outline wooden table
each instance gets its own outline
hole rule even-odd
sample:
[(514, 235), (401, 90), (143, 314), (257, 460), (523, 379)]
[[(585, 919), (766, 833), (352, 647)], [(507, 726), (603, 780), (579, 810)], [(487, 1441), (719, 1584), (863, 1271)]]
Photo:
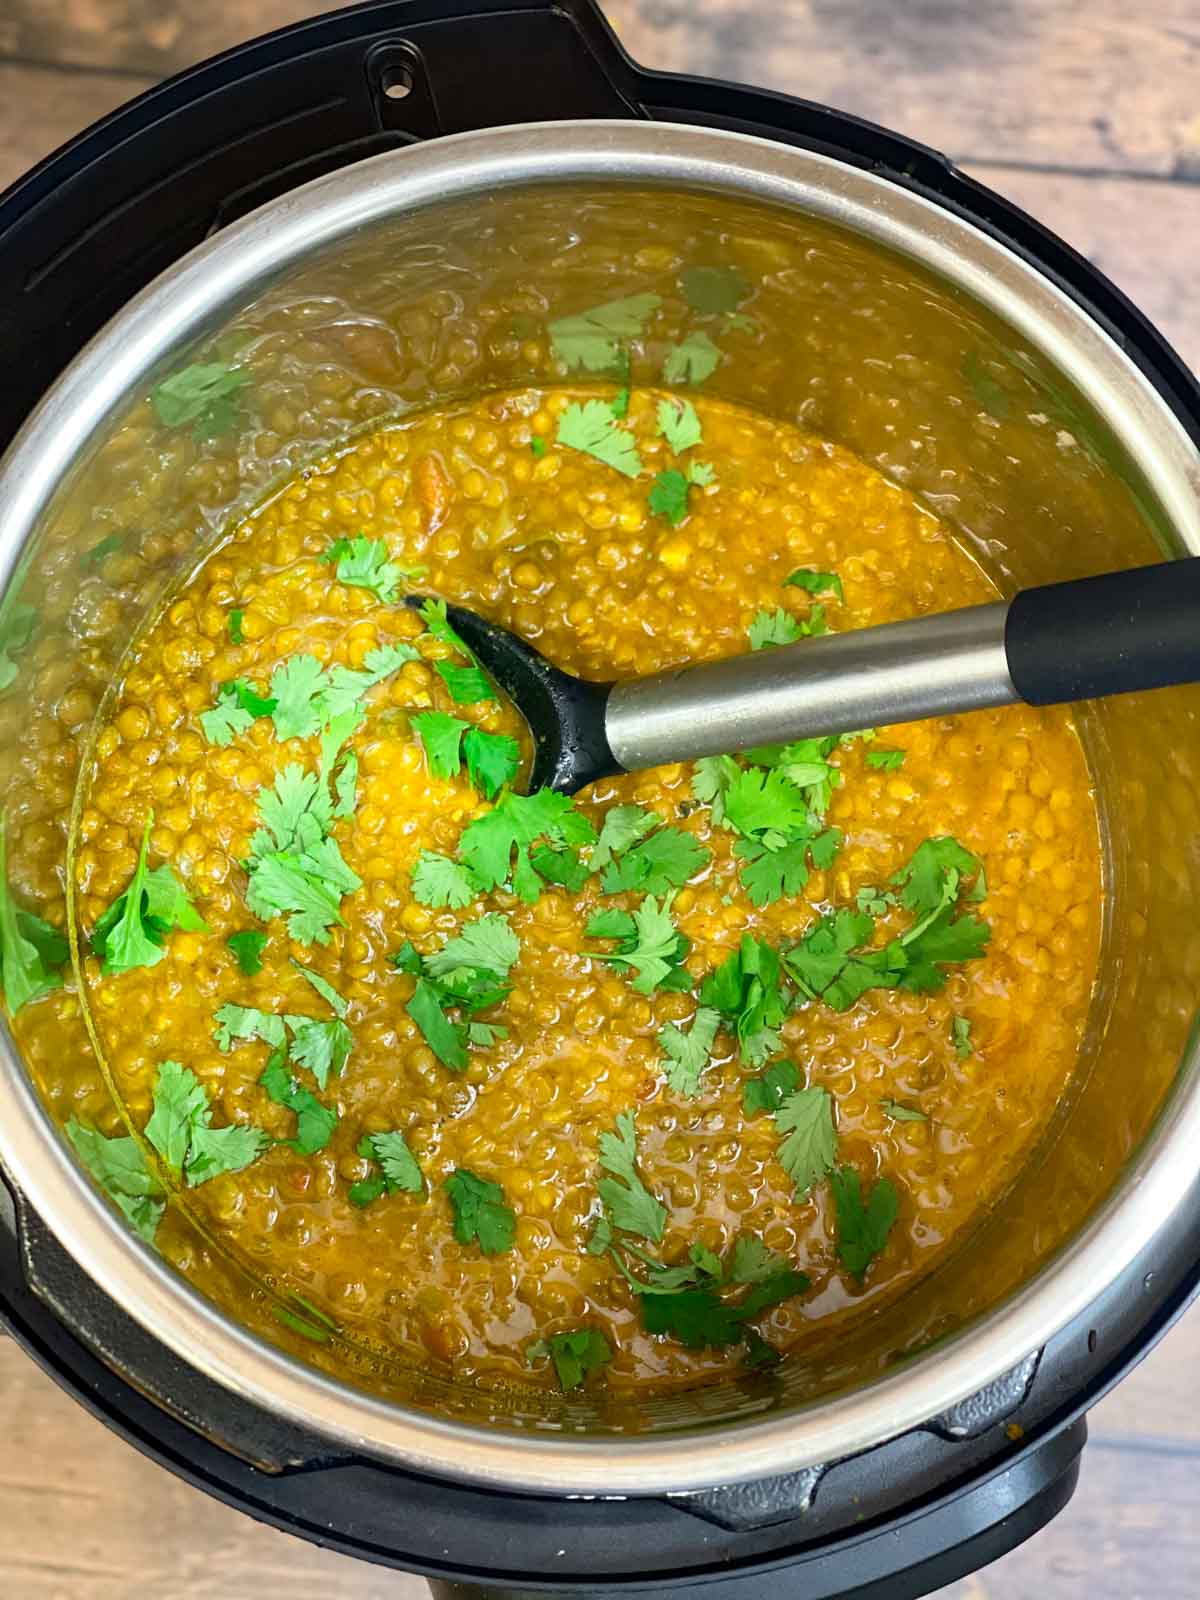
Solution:
[[(1200, 238), (1200, 11), (1195, 0), (1091, 0), (899, 0), (607, 0), (607, 13), (632, 54), (648, 65), (755, 82), (855, 111), (935, 146), (1048, 222), (1122, 286), (1195, 365), (1200, 363), (1200, 281), (1193, 264)], [(156, 1470), (69, 1402), (7, 1342), (0, 1343), (0, 1598), (13, 1600), (420, 1600), (425, 1585), (324, 1553), (252, 1523)], [(1194, 1514), (1200, 1482), (1200, 1317), (1193, 1313), (1094, 1415), (1080, 1491), (1070, 1508), (1043, 1534), (990, 1569), (944, 1591), (940, 1600), (1196, 1600), (1200, 1593), (1200, 1528)], [(329, 8), (296, 0), (0, 0), (0, 184), (9, 181), (71, 134), (162, 76), (257, 33)]]

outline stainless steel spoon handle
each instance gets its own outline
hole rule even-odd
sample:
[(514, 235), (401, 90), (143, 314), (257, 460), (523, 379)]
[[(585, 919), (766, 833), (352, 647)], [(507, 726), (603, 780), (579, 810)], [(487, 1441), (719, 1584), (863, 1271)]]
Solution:
[(1009, 603), (1000, 602), (838, 634), (831, 634), (706, 664), (668, 671), (613, 686), (606, 709), (606, 732), (613, 755), (624, 769), (632, 770), (819, 735), (835, 734), (1012, 703), (1020, 698), (1010, 673), (1005, 642)]

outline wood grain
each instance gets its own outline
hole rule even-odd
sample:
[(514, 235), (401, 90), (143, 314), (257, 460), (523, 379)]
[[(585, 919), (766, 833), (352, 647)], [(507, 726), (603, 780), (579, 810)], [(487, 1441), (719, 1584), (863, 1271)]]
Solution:
[(66, 73), (53, 69), (0, 62), (0, 188), (6, 187), (61, 144), (148, 86), (151, 81), (104, 73)]
[[(838, 106), (904, 131), (958, 158), (1200, 177), (1200, 114), (1194, 87), (1200, 63), (1200, 18), (1193, 0), (1148, 0), (1137, 8), (1116, 0), (991, 0), (987, 5), (939, 0), (702, 0), (603, 0), (604, 8), (633, 56), (648, 66), (750, 81)], [(164, 75), (253, 36), (336, 7), (300, 0), (130, 0), (5, 0), (0, 21), (0, 55)]]

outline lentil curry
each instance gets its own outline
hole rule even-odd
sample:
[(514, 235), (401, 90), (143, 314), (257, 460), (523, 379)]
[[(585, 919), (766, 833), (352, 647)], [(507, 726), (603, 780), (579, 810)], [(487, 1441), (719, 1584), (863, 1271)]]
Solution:
[[(1067, 713), (1020, 707), (759, 751), (605, 781), (575, 798), (521, 794), (526, 734), (431, 601), (414, 610), (404, 595), (445, 596), (495, 618), (570, 671), (600, 679), (631, 675), (990, 599), (994, 588), (934, 515), (840, 446), (689, 389), (555, 387), (497, 392), (380, 427), (297, 477), (228, 534), (137, 640), (103, 718), (78, 802), (74, 878), (86, 1015), (129, 1119), (75, 1117), (69, 1130), (80, 1156), (142, 1234), (153, 1238), (171, 1191), (225, 1250), (291, 1299), (290, 1326), (488, 1383), (663, 1392), (828, 1342), (929, 1273), (1000, 1197), (1051, 1117), (1074, 1067), (1096, 972), (1101, 896), (1097, 825), (1085, 762)], [(62, 1055), (74, 1036), (52, 977), (59, 935), (5, 899), (29, 953), (24, 986), (4, 967), (19, 1040), (34, 1064)], [(201, 418), (236, 403), (236, 383), (215, 366), (187, 368), (154, 401)], [(568, 366), (608, 362), (612, 322), (592, 315), (556, 325)], [(667, 377), (696, 384), (708, 359), (701, 340)], [(173, 1258), (204, 1287), (207, 1256), (174, 1244)]]

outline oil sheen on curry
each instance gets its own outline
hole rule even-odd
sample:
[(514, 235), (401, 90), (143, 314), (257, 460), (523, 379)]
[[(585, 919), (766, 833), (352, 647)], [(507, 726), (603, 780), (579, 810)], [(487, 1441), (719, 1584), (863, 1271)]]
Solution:
[[(252, 1274), (294, 1296), (296, 1328), (488, 1383), (654, 1391), (765, 1368), (876, 1313), (966, 1240), (1048, 1125), (1075, 1063), (1097, 966), (1101, 891), (1097, 825), (1084, 756), (1067, 714), (1020, 707), (748, 752), (606, 781), (574, 798), (525, 793), (525, 729), (445, 622), (446, 598), (498, 620), (570, 672), (608, 680), (983, 601), (995, 591), (943, 525), (900, 489), (837, 445), (686, 388), (507, 390), (383, 426), (295, 477), (211, 553), (136, 642), (102, 720), (79, 809), (73, 880), (87, 1013), (129, 1119), (77, 1116), (69, 1131), (82, 1158), (147, 1238), (170, 1190)], [(33, 999), (16, 1020), (31, 1060), (53, 1059), (60, 1001)], [(176, 1262), (203, 1284), (203, 1263), (178, 1248)]]

